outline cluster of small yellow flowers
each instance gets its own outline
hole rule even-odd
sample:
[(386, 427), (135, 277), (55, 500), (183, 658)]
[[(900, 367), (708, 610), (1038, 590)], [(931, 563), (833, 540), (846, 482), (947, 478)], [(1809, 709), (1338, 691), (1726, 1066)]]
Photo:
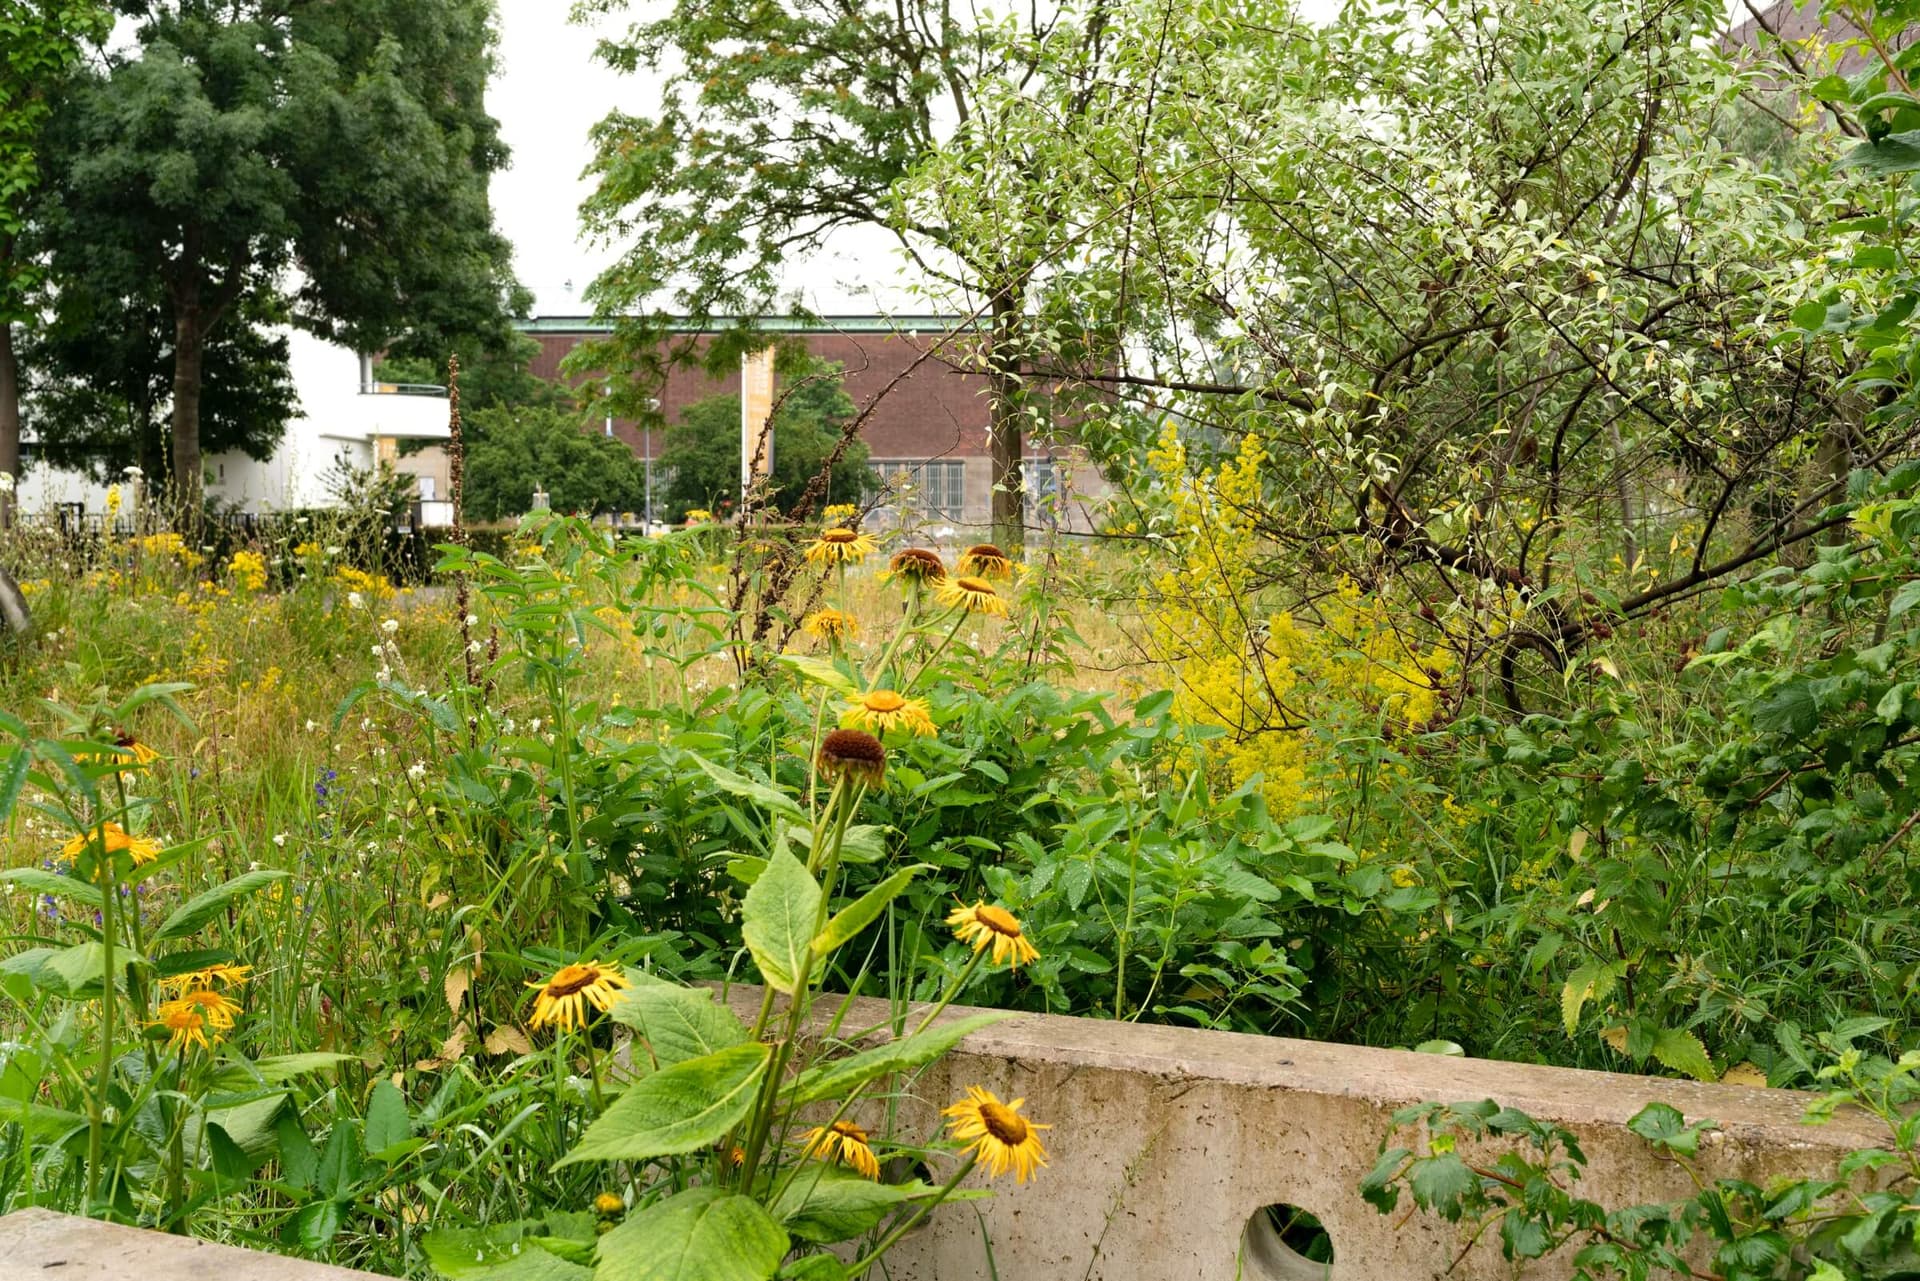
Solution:
[(822, 517), (826, 525), (836, 527), (848, 525), (859, 512), (856, 504), (831, 504), (823, 510)]
[(225, 963), (163, 978), (159, 982), (161, 993), (173, 992), (172, 998), (162, 1002), (149, 1026), (168, 1032), (168, 1049), (182, 1053), (194, 1047), (210, 1051), (234, 1026), (242, 1006), (219, 988), (236, 989), (248, 981), (251, 966)]
[(562, 967), (548, 979), (525, 985), (536, 991), (535, 1007), (528, 1024), (535, 1029), (550, 1025), (560, 1030), (584, 1029), (589, 1021), (588, 1006), (602, 1013), (607, 1012), (618, 992), (631, 986), (631, 981), (615, 966), (598, 962), (579, 962)]
[(328, 549), (318, 542), (311, 540), (299, 542), (293, 549), (293, 555), (299, 559), (324, 559), (328, 553)]
[(197, 567), (204, 562), (204, 556), (188, 546), (178, 532), (166, 531), (134, 538), (131, 544), (141, 556), (153, 559), (167, 559), (175, 562), (183, 568), (191, 569)]
[(844, 640), (856, 634), (858, 630), (857, 620), (851, 615), (831, 608), (824, 608), (806, 616), (802, 623), (803, 630), (812, 636), (832, 641)]
[(685, 514), (685, 525), (692, 526), (713, 522), (714, 517), (710, 510), (702, 508), (691, 508)]
[(375, 601), (389, 600), (397, 594), (393, 585), (384, 575), (370, 574), (353, 567), (344, 565), (335, 569), (329, 577), (330, 582), (342, 591), (359, 594), (363, 599)]
[(259, 592), (266, 586), (268, 575), (267, 562), (262, 554), (249, 548), (234, 552), (229, 562), (228, 570), (236, 586), (249, 593)]

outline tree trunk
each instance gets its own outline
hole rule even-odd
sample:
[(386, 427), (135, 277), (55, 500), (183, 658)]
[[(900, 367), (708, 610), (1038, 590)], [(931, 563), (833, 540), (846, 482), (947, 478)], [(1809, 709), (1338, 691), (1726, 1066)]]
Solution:
[(200, 405), (206, 336), (198, 306), (176, 304), (171, 442), (171, 498), (178, 528), (196, 538), (202, 512), (204, 476), (200, 442)]
[(989, 387), (989, 440), (992, 477), (991, 512), (992, 541), (1008, 552), (1017, 552), (1024, 542), (1024, 502), (1022, 468), (1024, 445), (1023, 422), (1018, 402), (1019, 383), (1016, 332), (1020, 317), (1019, 295), (1012, 286), (1004, 286), (996, 292), (992, 301), (987, 356)]
[[(19, 379), (17, 357), (13, 344), (11, 322), (0, 321), (0, 472), (18, 480), (21, 472)], [(0, 486), (0, 529), (9, 528), (13, 522), (14, 498), (10, 489)]]

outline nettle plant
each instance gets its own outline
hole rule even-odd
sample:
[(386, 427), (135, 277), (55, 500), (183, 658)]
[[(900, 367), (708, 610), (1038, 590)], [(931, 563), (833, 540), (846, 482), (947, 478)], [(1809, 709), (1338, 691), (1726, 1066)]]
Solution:
[(40, 738), (20, 718), (1, 713), (0, 823), (24, 807), (29, 828), (70, 834), (41, 864), (0, 870), (0, 883), (35, 895), (37, 932), (0, 963), (0, 987), (26, 1034), (0, 1051), (0, 1118), (12, 1124), (0, 1161), (0, 1201), (8, 1189), (103, 1216), (186, 1231), (194, 1212), (242, 1190), (276, 1151), (275, 1121), (289, 1100), (289, 1080), (334, 1065), (342, 1056), (323, 1054), (251, 1059), (236, 1046), (252, 964), (232, 951), (195, 945), (196, 936), (251, 896), (287, 878), (286, 871), (252, 870), (167, 906), (193, 878), (198, 842), (168, 843), (149, 829), (162, 759), (125, 729), (147, 705), (158, 705), (187, 721), (174, 699), (185, 685), (154, 683), (110, 704), (103, 691), (80, 709), (49, 703), (59, 732)]
[[(783, 657), (815, 693), (801, 794), (690, 752), (685, 759), (703, 787), (726, 797), (759, 851), (719, 859), (746, 889), (738, 908), (738, 935), (764, 986), (752, 1018), (740, 1016), (716, 993), (600, 958), (621, 945), (610, 934), (601, 953), (580, 953), (531, 985), (530, 1029), (546, 1036), (556, 1078), (577, 1081), (590, 1119), (558, 1166), (590, 1165), (606, 1172), (592, 1213), (563, 1213), (475, 1230), (438, 1229), (422, 1242), (431, 1264), (449, 1278), (614, 1278), (656, 1274), (659, 1259), (679, 1259), (677, 1275), (829, 1281), (862, 1276), (941, 1201), (977, 1194), (959, 1187), (976, 1166), (1026, 1182), (1046, 1160), (1040, 1125), (1021, 1114), (1021, 1105), (974, 1086), (944, 1109), (945, 1138), (889, 1139), (912, 1076), (1002, 1013), (941, 1017), (982, 966), (1020, 966), (1038, 957), (1016, 917), (986, 901), (957, 905), (946, 920), (971, 957), (948, 975), (936, 1001), (873, 1027), (847, 1028), (851, 1002), (822, 995), (820, 984), (881, 920), (926, 865), (901, 865), (858, 894), (842, 893), (863, 802), (888, 785), (889, 744), (938, 733), (927, 701), (913, 692), (967, 620), (1007, 610), (994, 580), (1012, 576), (1011, 562), (992, 549), (974, 548), (952, 577), (936, 553), (912, 548), (893, 557), (889, 573), (906, 591), (906, 624), (863, 670), (842, 645), (847, 629), (814, 615), (807, 630), (827, 643), (825, 655)], [(829, 529), (808, 549), (807, 560), (844, 582), (845, 569), (875, 554), (873, 540), (848, 529)], [(952, 1162), (939, 1183), (930, 1178), (942, 1159)], [(631, 1032), (621, 1044), (609, 1024)]]

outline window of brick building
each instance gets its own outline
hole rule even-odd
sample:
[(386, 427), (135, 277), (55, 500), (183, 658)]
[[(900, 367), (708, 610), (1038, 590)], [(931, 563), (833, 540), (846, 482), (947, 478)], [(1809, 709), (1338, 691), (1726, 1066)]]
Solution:
[(912, 461), (908, 460), (873, 460), (871, 465), (896, 496), (895, 505), (904, 517), (958, 521), (962, 518), (965, 499), (965, 464), (959, 460)]

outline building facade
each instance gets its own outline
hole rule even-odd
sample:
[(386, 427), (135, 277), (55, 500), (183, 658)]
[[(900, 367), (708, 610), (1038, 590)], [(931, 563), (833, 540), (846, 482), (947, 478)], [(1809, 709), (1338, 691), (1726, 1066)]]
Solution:
[[(873, 410), (860, 431), (872, 465), (888, 486), (873, 523), (938, 530), (980, 528), (990, 523), (993, 480), (986, 377), (956, 367), (958, 360), (943, 359), (943, 350), (962, 320), (950, 316), (822, 316), (818, 321), (762, 320), (760, 326), (772, 339), (799, 338), (813, 356), (842, 366), (844, 389), (858, 411)], [(1032, 530), (1087, 531), (1108, 488), (1097, 469), (1073, 446), (1027, 438), (1023, 466), (1027, 527)], [(600, 380), (591, 373), (569, 380), (559, 365), (582, 342), (607, 335), (612, 326), (586, 317), (552, 316), (524, 321), (519, 328), (540, 345), (532, 366), (535, 375), (588, 390)], [(661, 416), (675, 424), (690, 404), (717, 395), (739, 395), (740, 370), (716, 377), (697, 367), (672, 367), (659, 396)], [(611, 418), (600, 429), (624, 442), (651, 467), (664, 446), (662, 435), (625, 419)], [(701, 330), (679, 330), (698, 339)]]

